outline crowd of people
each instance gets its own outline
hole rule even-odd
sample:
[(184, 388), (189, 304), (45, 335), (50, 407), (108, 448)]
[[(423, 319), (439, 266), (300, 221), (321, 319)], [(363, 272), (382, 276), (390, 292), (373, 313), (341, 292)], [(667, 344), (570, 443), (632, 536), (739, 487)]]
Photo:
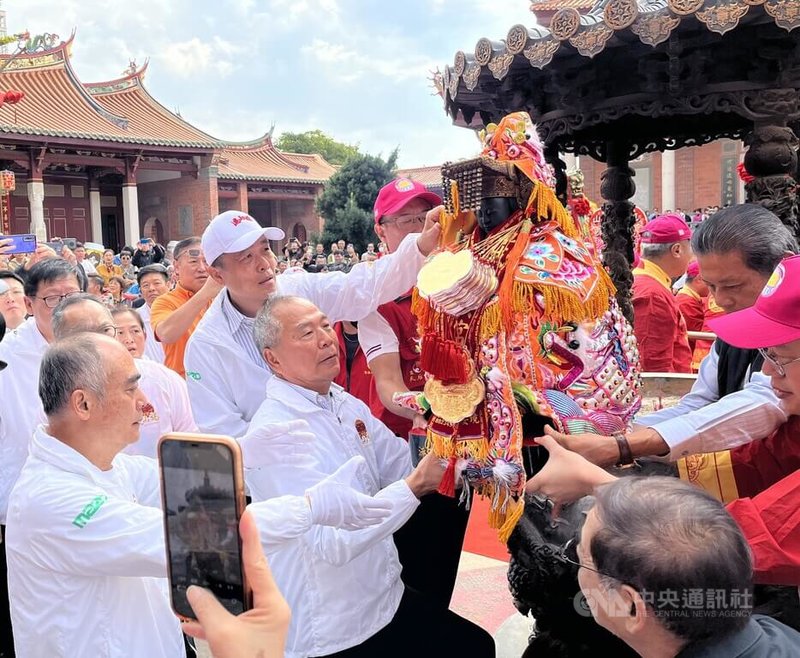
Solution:
[[(82, 245), (57, 253), (43, 244), (29, 258), (5, 258), (8, 242), (0, 238), (0, 311), (6, 327), (0, 349), (0, 520), (2, 532), (0, 627), (0, 656), (181, 656), (185, 649), (183, 634), (208, 639), (215, 656), (495, 656), (494, 640), (485, 630), (449, 610), (470, 507), (438, 492), (448, 476), (448, 462), (424, 451), (427, 417), (423, 409), (399, 403), (404, 394), (425, 388), (412, 292), (421, 267), (440, 242), (441, 199), (417, 182), (399, 178), (381, 189), (374, 206), (376, 240), (360, 257), (348, 243), (305, 245), (235, 209), (218, 214), (199, 235), (165, 248), (148, 239), (92, 263)], [(631, 431), (612, 435), (547, 433), (538, 439), (551, 456), (524, 489), (563, 505), (594, 491), (597, 502), (585, 520), (578, 547), (579, 584), (596, 620), (644, 656), (787, 656), (800, 654), (800, 634), (774, 620), (752, 615), (752, 581), (800, 586), (796, 413), (800, 413), (800, 263), (794, 238), (776, 216), (759, 206), (744, 204), (709, 213), (692, 228), (678, 213), (657, 214), (643, 229), (641, 261), (633, 276), (634, 329), (645, 371), (699, 372), (694, 388), (677, 406), (639, 419)], [(239, 439), (251, 503), (241, 523), (245, 565), (255, 593), (255, 609), (234, 619), (207, 592), (193, 588), (188, 595), (199, 620), (182, 626), (171, 612), (164, 584), (167, 570), (155, 453), (158, 437), (170, 431), (201, 431)], [(671, 460), (728, 449), (741, 493), (726, 505), (690, 478), (614, 478), (603, 468), (653, 454)], [(721, 336), (710, 346), (687, 343), (688, 324)], [(712, 615), (707, 604), (711, 595), (726, 602)]]

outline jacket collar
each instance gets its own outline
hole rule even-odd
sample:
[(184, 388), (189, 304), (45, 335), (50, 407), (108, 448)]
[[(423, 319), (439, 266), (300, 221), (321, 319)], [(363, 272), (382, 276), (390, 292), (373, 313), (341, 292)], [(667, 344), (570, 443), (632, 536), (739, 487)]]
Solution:
[(671, 291), (671, 280), (669, 276), (661, 267), (651, 261), (642, 258), (641, 267), (635, 269), (633, 273), (636, 274), (648, 276), (654, 279), (660, 283), (666, 288)]
[(345, 400), (344, 388), (332, 382), (328, 397), (322, 396), (316, 392), (288, 382), (277, 376), (273, 375), (268, 381), (266, 387), (266, 398), (276, 400), (300, 413), (308, 413), (322, 410), (335, 414)]
[(32, 316), (27, 319), (13, 332), (18, 342), (14, 346), (26, 352), (34, 352), (42, 355), (48, 347), (48, 342), (41, 333), (36, 322), (35, 318)]
[(754, 645), (762, 639), (765, 633), (758, 622), (756, 617), (751, 617), (747, 624), (742, 630), (725, 636), (721, 638), (713, 638), (707, 641), (689, 645), (677, 654), (676, 658), (690, 658), (711, 655), (733, 658), (743, 655)]
[(29, 452), (31, 456), (49, 464), (60, 470), (79, 475), (99, 484), (107, 482), (112, 471), (103, 471), (93, 464), (80, 453), (48, 433), (45, 425), (39, 425), (35, 431), (30, 446)]
[(691, 297), (701, 302), (702, 298), (697, 292), (687, 285), (684, 285), (678, 292), (678, 294), (683, 294)]

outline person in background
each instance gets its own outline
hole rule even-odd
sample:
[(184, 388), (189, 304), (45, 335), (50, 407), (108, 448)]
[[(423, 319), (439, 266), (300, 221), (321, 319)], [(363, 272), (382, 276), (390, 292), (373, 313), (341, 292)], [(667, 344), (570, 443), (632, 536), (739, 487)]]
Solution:
[(634, 310), (634, 331), (640, 351), (640, 366), (643, 371), (656, 372), (691, 373), (691, 352), (689, 348), (686, 325), (672, 292), (672, 281), (684, 275), (692, 255), (690, 242), (691, 231), (682, 218), (676, 215), (663, 215), (645, 224), (641, 234), (642, 263), (633, 273), (632, 301)]
[(337, 271), (348, 272), (350, 268), (344, 261), (344, 255), (341, 251), (337, 251), (334, 256), (333, 264), (328, 266), (328, 271)]
[(159, 263), (142, 267), (137, 274), (137, 280), (144, 303), (136, 308), (145, 325), (144, 331), (146, 336), (145, 341), (144, 356), (158, 363), (164, 363), (165, 357), (163, 348), (160, 342), (155, 339), (151, 324), (151, 308), (156, 299), (169, 291), (167, 267)]
[(103, 277), (96, 273), (94, 274), (87, 274), (87, 285), (86, 292), (87, 292), (98, 297), (102, 296), (104, 292), (105, 284)]
[[(708, 294), (708, 288), (700, 274), (699, 263), (693, 259), (688, 265), (684, 284), (677, 293), (675, 299), (678, 307), (685, 320), (688, 331), (698, 332), (703, 330), (706, 301)], [(689, 347), (693, 354), (696, 346), (696, 341), (689, 338)], [(698, 370), (693, 367), (693, 371)]]
[(144, 237), (139, 240), (131, 261), (133, 266), (140, 268), (156, 263), (161, 263), (165, 258), (165, 249), (160, 245), (155, 243), (153, 239), (148, 237)]
[(339, 252), (338, 243), (335, 242), (330, 244), (330, 252), (327, 257), (327, 265), (333, 265), (335, 261), (335, 254)]
[(151, 324), (156, 339), (162, 343), (165, 355), (164, 364), (182, 376), (185, 377), (184, 356), (187, 343), (194, 330), (222, 287), (208, 276), (207, 267), (199, 237), (193, 237), (180, 241), (174, 248), (174, 261), (177, 283), (174, 289), (157, 297), (151, 308)]
[(4, 317), (6, 326), (5, 332), (9, 332), (20, 326), (24, 321), (27, 315), (25, 304), (25, 299), (24, 284), (21, 278), (16, 274), (8, 270), (0, 270), (0, 284), (4, 285), (5, 289), (0, 292), (0, 314)]
[(348, 243), (345, 252), (345, 262), (349, 265), (353, 265), (359, 262), (359, 256), (355, 250), (353, 243)]
[(358, 327), (358, 322), (342, 321), (334, 324), (339, 344), (339, 352), (340, 368), (334, 382), (356, 398), (369, 405), (371, 391), (373, 384), (372, 375), (359, 342)]
[(319, 254), (315, 256), (315, 264), (308, 267), (310, 272), (319, 273), (326, 272), (328, 271), (327, 264), (327, 260), (325, 256)]
[(85, 245), (81, 242), (77, 242), (74, 253), (78, 263), (84, 270), (87, 276), (92, 274), (96, 274), (96, 269), (92, 261), (86, 258), (86, 252)]
[(114, 253), (111, 249), (107, 249), (103, 252), (102, 263), (96, 267), (97, 274), (103, 277), (105, 286), (107, 286), (110, 280), (114, 276), (123, 276), (123, 272), (121, 267), (114, 264)]
[(109, 280), (106, 287), (111, 298), (109, 305), (113, 307), (122, 306), (128, 306), (129, 302), (125, 299), (124, 294), (128, 287), (128, 281), (121, 276), (112, 276)]
[(285, 272), (288, 268), (288, 265), (287, 260), (283, 259), (278, 261), (276, 270), (276, 274), (281, 274)]
[(126, 285), (132, 285), (136, 280), (136, 272), (138, 268), (132, 264), (131, 259), (132, 261), (133, 252), (130, 247), (125, 247), (120, 253), (120, 266), (123, 272), (123, 278), (129, 283)]

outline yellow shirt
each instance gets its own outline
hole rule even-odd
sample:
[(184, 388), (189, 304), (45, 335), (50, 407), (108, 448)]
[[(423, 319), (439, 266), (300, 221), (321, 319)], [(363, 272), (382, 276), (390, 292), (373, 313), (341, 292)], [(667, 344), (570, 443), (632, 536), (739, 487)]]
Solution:
[(642, 259), (640, 267), (633, 270), (633, 275), (645, 275), (654, 279), (660, 283), (671, 292), (672, 290), (672, 284), (671, 279), (662, 268), (656, 264), (648, 260)]
[(124, 278), (124, 274), (122, 268), (113, 264), (110, 268), (103, 263), (102, 263), (96, 267), (96, 271), (104, 280), (104, 284), (107, 286), (111, 278), (115, 276), (119, 276)]

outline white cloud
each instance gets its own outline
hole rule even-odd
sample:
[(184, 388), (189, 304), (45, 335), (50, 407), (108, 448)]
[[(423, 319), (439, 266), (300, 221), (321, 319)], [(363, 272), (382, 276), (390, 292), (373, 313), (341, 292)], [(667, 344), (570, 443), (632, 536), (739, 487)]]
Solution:
[(229, 75), (240, 65), (235, 60), (237, 55), (244, 51), (242, 47), (216, 36), (209, 42), (196, 37), (186, 41), (174, 43), (167, 46), (162, 54), (158, 56), (159, 61), (170, 71), (181, 77), (191, 77), (201, 73), (212, 72), (224, 77)]

